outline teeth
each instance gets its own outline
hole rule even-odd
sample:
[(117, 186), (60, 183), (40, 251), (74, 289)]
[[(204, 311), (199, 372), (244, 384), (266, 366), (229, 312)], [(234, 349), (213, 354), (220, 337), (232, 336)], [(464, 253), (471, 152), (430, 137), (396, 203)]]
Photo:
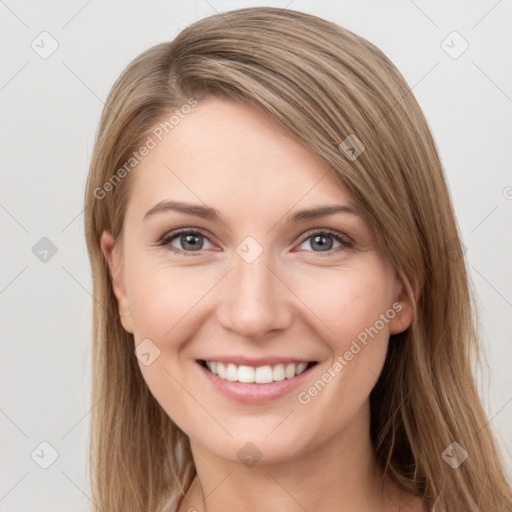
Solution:
[(287, 365), (285, 371), (285, 377), (289, 379), (294, 377), (296, 373), (296, 365), (292, 363), (291, 363)]
[(226, 367), (226, 373), (225, 371), (226, 379), (226, 380), (233, 381), (237, 381), (238, 379), (238, 367), (233, 364), (228, 364)]
[(238, 378), (239, 382), (249, 383), (253, 383), (255, 380), (255, 370), (253, 367), (245, 366), (240, 366), (238, 369)]
[[(226, 379), (226, 374), (225, 365), (222, 363), (217, 363), (216, 368), (217, 366), (217, 373), (220, 378)], [(211, 371), (211, 368), (210, 369)]]
[(272, 367), (270, 366), (265, 366), (261, 367), (257, 367), (255, 371), (255, 376), (254, 381), (257, 383), (268, 383), (272, 382)]
[(298, 364), (295, 371), (295, 375), (299, 375), (300, 374), (306, 369), (307, 365), (307, 363), (301, 363), (299, 364)]
[(237, 381), (245, 383), (257, 383), (261, 384), (280, 381), (292, 378), (299, 375), (304, 372), (308, 365), (307, 363), (298, 363), (278, 364), (274, 366), (267, 365), (256, 368), (242, 365), (240, 366), (230, 363), (227, 364), (219, 362), (207, 361), (206, 365), (211, 372), (223, 379), (231, 381)]
[(278, 364), (272, 368), (272, 380), (275, 381), (280, 381), (285, 379), (286, 378), (284, 365), (282, 364)]

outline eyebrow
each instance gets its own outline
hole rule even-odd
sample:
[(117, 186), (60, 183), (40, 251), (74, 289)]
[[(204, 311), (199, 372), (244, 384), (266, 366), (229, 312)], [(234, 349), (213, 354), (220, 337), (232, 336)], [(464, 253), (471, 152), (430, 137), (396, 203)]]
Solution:
[[(163, 200), (150, 209), (144, 216), (144, 220), (155, 214), (170, 211), (175, 211), (196, 216), (211, 221), (220, 221), (226, 224), (221, 214), (215, 209), (210, 207), (176, 201)], [(344, 213), (358, 216), (359, 215), (353, 207), (345, 204), (335, 204), (331, 205), (320, 206), (309, 209), (300, 210), (286, 217), (286, 223), (296, 223), (301, 221), (315, 219), (321, 217), (338, 213)]]

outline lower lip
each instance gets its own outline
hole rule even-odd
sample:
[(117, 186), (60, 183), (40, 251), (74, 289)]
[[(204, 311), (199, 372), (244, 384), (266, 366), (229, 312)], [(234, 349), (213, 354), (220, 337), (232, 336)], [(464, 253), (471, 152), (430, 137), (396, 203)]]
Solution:
[(309, 368), (299, 375), (290, 379), (263, 384), (253, 383), (241, 383), (237, 381), (231, 381), (223, 379), (214, 374), (204, 367), (198, 361), (198, 365), (208, 380), (220, 393), (229, 398), (242, 403), (266, 403), (286, 395), (304, 383), (310, 374), (312, 369), (316, 367), (318, 363)]

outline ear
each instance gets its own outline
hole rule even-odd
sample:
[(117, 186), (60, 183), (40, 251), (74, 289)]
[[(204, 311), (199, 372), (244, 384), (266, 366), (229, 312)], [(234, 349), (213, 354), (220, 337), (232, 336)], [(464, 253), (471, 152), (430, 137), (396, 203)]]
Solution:
[(124, 272), (119, 260), (119, 253), (120, 247), (116, 247), (115, 242), (110, 232), (103, 231), (100, 242), (101, 248), (109, 266), (113, 290), (117, 300), (120, 318), (124, 329), (133, 334), (133, 321), (128, 301), (124, 279)]
[(414, 314), (414, 301), (417, 300), (417, 287), (415, 282), (412, 287), (406, 276), (396, 276), (396, 283), (394, 300), (392, 308), (395, 312), (395, 316), (389, 321), (389, 331), (391, 335), (400, 333), (406, 330), (411, 325)]

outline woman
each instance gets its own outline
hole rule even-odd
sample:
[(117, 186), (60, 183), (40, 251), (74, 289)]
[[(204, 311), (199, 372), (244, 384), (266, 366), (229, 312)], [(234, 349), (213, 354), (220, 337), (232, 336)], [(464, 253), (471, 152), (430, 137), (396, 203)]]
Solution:
[(94, 403), (91, 438), (91, 472), (95, 510), (151, 511), (302, 510), (511, 511), (512, 492), (470, 370), (478, 346), (465, 263), (442, 168), (428, 125), (407, 84), (393, 64), (371, 43), (332, 23), (301, 12), (264, 7), (232, 11), (197, 21), (170, 42), (154, 46), (135, 59), (119, 77), (107, 100), (99, 128), (86, 190), (86, 233), (94, 284)]

